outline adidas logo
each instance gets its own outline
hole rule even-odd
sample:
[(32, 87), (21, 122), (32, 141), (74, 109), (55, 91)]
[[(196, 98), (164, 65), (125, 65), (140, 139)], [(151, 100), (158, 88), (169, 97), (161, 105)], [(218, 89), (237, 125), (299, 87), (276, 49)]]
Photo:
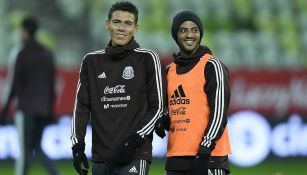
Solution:
[(133, 166), (129, 171), (129, 173), (138, 173), (138, 172), (135, 166)]
[(186, 98), (185, 92), (184, 91), (182, 85), (179, 85), (177, 89), (176, 89), (171, 97), (170, 101), (170, 105), (183, 104), (190, 104), (190, 99)]
[(105, 72), (101, 73), (103, 74), (98, 75), (98, 78), (106, 78)]

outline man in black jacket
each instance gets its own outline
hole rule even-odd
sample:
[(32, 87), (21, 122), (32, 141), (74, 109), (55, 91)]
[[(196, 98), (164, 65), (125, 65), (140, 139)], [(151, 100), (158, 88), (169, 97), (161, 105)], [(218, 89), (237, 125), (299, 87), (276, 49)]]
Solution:
[(31, 17), (27, 17), (22, 22), (21, 28), (23, 45), (17, 56), (12, 78), (13, 77), (11, 86), (7, 101), (4, 106), (1, 117), (7, 116), (10, 104), (14, 97), (18, 99), (17, 110), (14, 117), (19, 136), (20, 150), (20, 156), (16, 161), (16, 175), (23, 175), (27, 174), (31, 162), (34, 157), (38, 159), (43, 164), (50, 174), (54, 175), (58, 174), (56, 167), (43, 151), (41, 148), (41, 141), (44, 127), (51, 121), (54, 114), (53, 113), (55, 94), (55, 68), (52, 54), (34, 38), (38, 28), (38, 24), (35, 18)]
[[(131, 2), (117, 2), (110, 8), (106, 23), (106, 27), (110, 34), (111, 40), (105, 49), (86, 54), (81, 65), (72, 120), (72, 147), (74, 159), (73, 165), (79, 174), (86, 174), (89, 168), (87, 158), (84, 152), (85, 148), (84, 138), (86, 133), (86, 129), (89, 118), (91, 118), (92, 128), (92, 158), (93, 164), (92, 173), (95, 175), (114, 174), (125, 175), (130, 174), (148, 174), (150, 164), (152, 156), (152, 133), (156, 121), (161, 115), (163, 111), (163, 98), (164, 94), (163, 87), (163, 82), (165, 78), (162, 75), (165, 70), (156, 52), (140, 47), (133, 37), (138, 28), (138, 10)], [(81, 166), (83, 164), (85, 168)]]
[(228, 160), (228, 155), (231, 153), (227, 127), (227, 113), (229, 104), (230, 96), (229, 77), (227, 68), (221, 61), (214, 57), (208, 47), (200, 45), (201, 39), (204, 33), (201, 20), (194, 12), (188, 11), (183, 11), (174, 16), (171, 30), (173, 38), (179, 47), (180, 52), (174, 55), (174, 62), (168, 67), (167, 78), (167, 91), (169, 116), (166, 115), (159, 119), (156, 125), (156, 133), (161, 137), (165, 136), (164, 129), (169, 131), (166, 167), (165, 167), (167, 175), (224, 175), (229, 173)]

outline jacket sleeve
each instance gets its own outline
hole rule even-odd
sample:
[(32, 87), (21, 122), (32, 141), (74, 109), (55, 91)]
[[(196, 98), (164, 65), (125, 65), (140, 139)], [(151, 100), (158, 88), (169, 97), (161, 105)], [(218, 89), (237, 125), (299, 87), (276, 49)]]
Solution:
[(73, 114), (71, 130), (72, 134), (71, 136), (72, 144), (74, 145), (77, 143), (84, 142), (84, 138), (86, 134), (86, 130), (90, 114), (90, 104), (89, 85), (88, 72), (86, 62), (86, 55), (81, 65), (79, 74), (79, 78), (77, 86), (75, 101), (73, 110)]
[(21, 50), (17, 55), (16, 60), (16, 61), (12, 67), (11, 66), (12, 70), (9, 70), (9, 76), (8, 95), (6, 99), (5, 98), (5, 103), (3, 109), (5, 109), (8, 113), (8, 110), (12, 101), (14, 98), (18, 93), (19, 92), (18, 87), (21, 87), (22, 85), (22, 65), (23, 65), (21, 57), (22, 57), (23, 53)]
[(209, 115), (209, 119), (207, 127), (205, 130), (203, 141), (201, 143), (202, 147), (202, 152), (210, 155), (212, 151), (215, 147), (216, 142), (222, 135), (227, 124), (227, 114), (229, 105), (230, 97), (229, 74), (227, 69), (225, 65), (215, 58), (211, 58), (207, 63), (205, 67), (205, 78), (206, 80), (205, 91), (207, 95), (210, 112)]
[(49, 70), (50, 70), (48, 75), (49, 85), (50, 86), (49, 91), (50, 96), (51, 116), (54, 117), (55, 117), (55, 111), (56, 95), (55, 87), (56, 83), (56, 69), (54, 59), (54, 57), (52, 53), (48, 51), (48, 55), (49, 59), (48, 60)]
[(165, 81), (166, 83), (165, 72), (165, 68), (162, 62), (161, 62), (157, 53), (153, 51), (150, 51), (146, 59), (145, 64), (146, 74), (147, 96), (147, 100), (148, 108), (147, 112), (142, 120), (139, 125), (137, 130), (137, 134), (139, 134), (142, 138), (143, 136), (151, 134), (154, 128), (155, 123), (158, 118), (162, 116), (163, 111), (164, 107), (164, 100), (166, 96), (165, 85), (166, 87)]

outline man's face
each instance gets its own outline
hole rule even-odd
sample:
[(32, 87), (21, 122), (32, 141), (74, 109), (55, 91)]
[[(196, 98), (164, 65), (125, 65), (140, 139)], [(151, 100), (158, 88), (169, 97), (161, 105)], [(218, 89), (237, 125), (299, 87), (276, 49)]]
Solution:
[(26, 41), (29, 37), (29, 36), (25, 29), (21, 28), (20, 31), (21, 40), (24, 41)]
[(177, 38), (178, 44), (180, 48), (181, 52), (182, 52), (188, 55), (193, 54), (196, 52), (200, 42), (200, 32), (198, 27), (197, 24), (192, 21), (184, 21), (180, 26), (177, 34)]
[(131, 13), (126, 11), (114, 11), (110, 20), (106, 21), (106, 27), (108, 31), (109, 29), (111, 40), (112, 46), (124, 46), (128, 44), (132, 38), (134, 34), (137, 30), (137, 24), (135, 24), (135, 19), (134, 14)]

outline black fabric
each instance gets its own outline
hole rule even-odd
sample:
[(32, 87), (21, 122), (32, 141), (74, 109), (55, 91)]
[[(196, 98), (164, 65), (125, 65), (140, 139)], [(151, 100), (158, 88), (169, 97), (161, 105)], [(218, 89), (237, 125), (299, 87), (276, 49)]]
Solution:
[(139, 48), (141, 46), (133, 39), (126, 45), (121, 47), (115, 46), (111, 46), (111, 40), (106, 48), (106, 52), (112, 59), (116, 61), (117, 60), (124, 58), (128, 55), (132, 53), (135, 48)]
[[(167, 170), (166, 175), (193, 175), (191, 171), (192, 170), (179, 170), (177, 171), (168, 171)], [(208, 172), (208, 175), (224, 175), (229, 174), (226, 170), (222, 169), (212, 169), (210, 168)]]
[(3, 125), (7, 123), (8, 109), (9, 111), (8, 105), (4, 106), (1, 112), (0, 117), (0, 125)]
[(178, 171), (168, 171), (167, 170), (166, 175), (191, 175), (190, 171), (186, 170), (180, 170)]
[[(77, 92), (75, 107), (73, 112), (74, 122), (72, 126), (75, 129), (71, 136), (73, 142), (79, 142), (83, 140), (86, 134), (87, 123), (91, 118), (92, 128), (92, 160), (98, 162), (105, 162), (112, 161), (117, 151), (117, 147), (121, 144), (133, 133), (138, 132), (141, 136), (145, 138), (145, 143), (138, 150), (136, 158), (152, 161), (152, 132), (154, 128), (154, 121), (162, 115), (164, 103), (165, 91), (162, 87), (165, 82), (165, 78), (161, 77), (160, 73), (164, 72), (165, 68), (154, 51), (147, 49), (135, 48), (132, 53), (121, 59), (115, 60), (108, 54), (104, 50), (88, 53), (83, 60), (79, 77), (80, 85)], [(126, 79), (122, 76), (127, 68), (131, 74), (131, 79)], [(100, 75), (106, 75), (102, 78), (97, 77)]]
[(174, 40), (178, 43), (177, 38), (177, 36), (178, 30), (181, 24), (186, 21), (192, 21), (196, 23), (199, 29), (200, 33), (200, 42), (203, 35), (203, 26), (201, 21), (198, 15), (191, 11), (181, 11), (183, 12), (179, 12), (173, 19), (171, 30), (172, 36)]
[[(178, 156), (174, 157), (168, 157), (166, 160), (166, 164), (165, 169), (168, 171), (184, 171), (191, 170), (192, 168), (193, 163), (194, 159), (194, 156)], [(229, 175), (230, 171), (229, 166), (228, 156), (212, 156), (210, 157), (209, 168), (212, 169), (224, 169)]]
[(97, 162), (93, 162), (92, 169), (92, 174), (95, 175), (111, 175), (113, 174), (114, 166), (111, 162), (105, 162), (101, 163)]
[[(205, 154), (211, 154), (212, 150), (210, 150), (204, 146), (200, 145), (198, 152), (198, 153)], [(213, 143), (213, 149), (215, 147), (215, 143)]]
[(53, 57), (50, 51), (45, 48), (33, 38), (25, 41), (23, 47), (17, 56), (15, 66), (13, 77), (12, 85), (10, 90), (9, 97), (6, 103), (9, 106), (14, 97), (18, 98), (17, 108), (22, 111), (26, 113), (31, 113), (39, 115), (45, 117), (53, 116), (53, 111), (55, 96), (55, 67)]
[(176, 171), (187, 170), (191, 170), (193, 163), (194, 156), (175, 156), (171, 157), (168, 157), (166, 160), (165, 169), (168, 171)]
[(125, 141), (118, 149), (118, 153), (115, 157), (115, 164), (120, 166), (124, 166), (130, 163), (135, 159), (135, 155), (138, 150), (139, 146), (140, 148), (144, 142), (144, 139), (139, 135), (135, 133), (134, 133), (129, 137), (125, 140)]
[(194, 160), (193, 164), (192, 173), (194, 175), (208, 175), (208, 169), (210, 157), (210, 155), (206, 154), (198, 153)]
[(177, 54), (175, 54), (173, 55), (174, 59), (174, 63), (179, 66), (176, 67), (185, 67), (191, 65), (191, 64), (194, 65), (194, 66), (190, 68), (193, 68), (200, 59), (204, 54), (208, 54), (212, 55), (212, 53), (210, 49), (206, 46), (204, 46), (200, 45), (197, 50), (195, 54), (189, 55), (184, 55), (180, 52)]
[[(230, 101), (231, 94), (230, 85), (229, 73), (227, 67), (220, 61), (216, 57), (210, 60), (212, 61), (208, 61), (205, 67), (205, 77), (206, 83), (204, 89), (207, 96), (209, 108), (211, 109), (209, 115), (208, 126), (217, 126), (216, 121), (215, 114), (223, 114), (220, 121), (219, 127), (216, 127), (217, 134), (213, 137), (210, 138), (211, 142), (207, 145), (203, 145), (202, 149), (205, 149), (205, 151), (201, 151), (208, 154), (212, 152), (216, 145), (216, 141), (223, 135), (224, 131), (227, 126), (227, 118)], [(219, 84), (223, 84), (223, 92), (221, 98), (217, 98), (216, 94), (222, 92), (218, 90)], [(205, 137), (209, 131), (210, 127), (207, 127), (204, 133)], [(219, 100), (218, 104), (216, 100)], [(223, 108), (218, 107), (222, 106)], [(221, 75), (223, 76), (218, 76)]]
[(168, 113), (164, 115), (157, 120), (155, 126), (155, 132), (159, 137), (163, 139), (166, 136), (165, 131), (165, 130), (168, 131), (170, 127), (170, 118)]
[(230, 174), (229, 162), (228, 157), (229, 156), (211, 156), (209, 164), (209, 168), (212, 169), (222, 169), (224, 170), (226, 174)]
[(35, 152), (35, 158), (38, 158), (49, 172), (49, 174), (57, 174), (57, 170), (54, 164), (42, 150), (40, 147), (43, 130), (52, 115), (54, 117), (53, 108), (54, 110), (55, 90), (55, 67), (52, 53), (42, 45), (34, 38), (32, 37), (25, 40), (21, 49), (18, 53), (14, 66), (11, 88), (4, 108), (3, 115), (7, 115), (7, 111), (14, 98), (17, 98), (17, 111), (19, 111), (15, 117), (17, 123), (16, 126), (18, 130), (18, 138), (24, 140), (20, 143), (22, 148), (20, 154), (22, 158), (17, 160), (18, 167), (24, 167), (20, 170), (23, 174), (27, 174), (28, 169), (34, 157), (33, 152)]
[[(81, 175), (86, 175), (88, 172), (89, 167), (88, 160), (84, 152), (85, 148), (85, 143), (77, 143), (72, 147), (73, 155), (73, 165), (76, 171)], [(84, 165), (85, 169), (81, 168), (82, 164)]]
[(31, 167), (35, 159), (44, 166), (43, 167), (48, 171), (48, 174), (57, 175), (59, 174), (58, 170), (54, 163), (54, 161), (50, 159), (42, 149), (41, 146), (41, 142), (44, 129), (47, 125), (46, 120), (42, 117), (34, 114), (24, 113), (21, 112), (15, 115), (16, 128), (18, 132), (18, 138), (22, 138), (20, 144), (22, 148), (20, 151), (20, 159), (16, 160), (16, 164), (19, 164), (23, 166), (17, 166), (17, 168), (23, 168), (18, 170), (23, 174), (28, 174), (29, 170)]
[(112, 163), (108, 162), (93, 162), (92, 170), (92, 174), (95, 175), (120, 175), (137, 174), (148, 175), (149, 170), (150, 166), (150, 162), (147, 161), (142, 159), (138, 159), (133, 161), (132, 162), (125, 166), (114, 166)]

